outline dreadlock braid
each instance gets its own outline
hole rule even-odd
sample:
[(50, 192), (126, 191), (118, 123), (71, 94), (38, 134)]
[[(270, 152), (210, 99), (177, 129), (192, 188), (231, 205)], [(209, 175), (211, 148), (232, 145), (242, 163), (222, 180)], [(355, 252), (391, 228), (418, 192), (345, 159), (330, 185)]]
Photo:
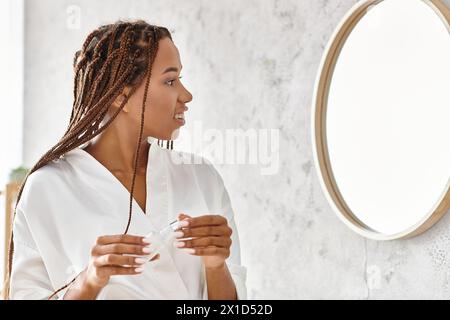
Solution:
[[(26, 182), (29, 176), (35, 171), (68, 152), (92, 139), (106, 129), (121, 111), (130, 97), (146, 77), (145, 89), (142, 107), (140, 128), (134, 160), (134, 170), (131, 188), (128, 220), (124, 233), (127, 233), (131, 222), (132, 208), (132, 203), (137, 167), (143, 132), (145, 107), (151, 75), (151, 68), (157, 53), (159, 40), (167, 37), (172, 40), (170, 32), (164, 27), (150, 25), (142, 20), (127, 22), (120, 20), (114, 23), (101, 26), (87, 36), (80, 50), (75, 53), (73, 61), (74, 78), (73, 91), (73, 104), (68, 127), (61, 139), (40, 158), (29, 171), (20, 187), (15, 206), (13, 219)], [(13, 235), (11, 231), (8, 258), (7, 279), (4, 287), (5, 297), (9, 299), (10, 278), (14, 248)], [(130, 87), (130, 92), (121, 103), (119, 107), (107, 121), (103, 121), (111, 104), (122, 92), (125, 87)], [(72, 281), (55, 291), (48, 299), (74, 282), (77, 276)]]

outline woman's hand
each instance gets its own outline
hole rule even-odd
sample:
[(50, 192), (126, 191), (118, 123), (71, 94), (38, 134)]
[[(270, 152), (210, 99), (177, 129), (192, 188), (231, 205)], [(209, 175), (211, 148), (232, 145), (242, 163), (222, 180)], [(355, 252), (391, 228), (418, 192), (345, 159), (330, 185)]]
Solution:
[[(111, 276), (120, 275), (134, 275), (141, 274), (143, 270), (142, 265), (148, 260), (144, 257), (150, 254), (149, 246), (150, 244), (149, 240), (141, 236), (125, 235), (109, 235), (98, 237), (96, 243), (91, 250), (91, 257), (88, 265), (84, 271), (78, 276), (76, 282), (65, 295), (63, 299), (95, 299), (102, 288), (106, 286), (109, 281)], [(159, 253), (150, 260), (155, 260), (159, 258)]]
[[(113, 235), (98, 237), (96, 243), (92, 249), (90, 262), (86, 270), (86, 280), (90, 285), (103, 288), (108, 282), (111, 276), (118, 275), (134, 275), (142, 273), (143, 269), (141, 265), (148, 261), (142, 257), (135, 257), (129, 255), (139, 255), (144, 256), (150, 254), (149, 246), (150, 242), (143, 237), (130, 235)], [(152, 260), (158, 259), (160, 255), (156, 255)]]
[[(178, 219), (188, 221), (189, 225), (178, 231), (184, 232), (174, 243), (175, 246), (184, 250), (193, 255), (203, 256), (202, 257), (205, 267), (214, 269), (223, 267), (225, 264), (225, 260), (230, 256), (230, 247), (232, 243), (231, 236), (232, 230), (228, 225), (227, 219), (220, 215), (206, 215), (195, 217), (191, 217), (184, 214), (179, 214)], [(194, 238), (188, 240), (183, 238)]]

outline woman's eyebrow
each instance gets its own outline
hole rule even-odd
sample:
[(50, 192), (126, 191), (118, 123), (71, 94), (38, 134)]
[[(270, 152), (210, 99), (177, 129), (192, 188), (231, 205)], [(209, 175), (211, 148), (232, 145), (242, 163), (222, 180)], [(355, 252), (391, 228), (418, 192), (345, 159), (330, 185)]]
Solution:
[(162, 74), (166, 74), (164, 73), (175, 71), (173, 72), (178, 72), (179, 69), (176, 67), (170, 67), (166, 68)]

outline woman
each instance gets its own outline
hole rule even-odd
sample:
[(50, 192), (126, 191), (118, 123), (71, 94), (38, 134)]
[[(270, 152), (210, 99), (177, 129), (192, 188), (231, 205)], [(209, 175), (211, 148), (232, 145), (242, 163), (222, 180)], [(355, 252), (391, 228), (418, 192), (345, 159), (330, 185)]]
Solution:
[[(199, 165), (185, 162), (192, 154), (173, 151), (173, 141), (184, 122), (184, 113), (193, 97), (181, 83), (179, 74), (182, 68), (178, 51), (168, 30), (139, 20), (134, 22), (118, 22), (100, 27), (89, 35), (74, 60), (74, 101), (69, 126), (61, 140), (42, 157), (30, 171), (19, 193), (10, 248), (10, 269), (9, 298), (17, 299), (246, 299), (246, 268), (240, 265), (239, 240), (229, 196), (222, 179), (212, 164), (204, 159)], [(152, 250), (152, 240), (145, 237), (150, 231), (162, 229), (175, 219), (183, 221), (175, 233), (176, 241), (165, 243), (157, 255), (150, 261), (146, 258)], [(166, 149), (159, 145), (160, 140), (168, 140)]]

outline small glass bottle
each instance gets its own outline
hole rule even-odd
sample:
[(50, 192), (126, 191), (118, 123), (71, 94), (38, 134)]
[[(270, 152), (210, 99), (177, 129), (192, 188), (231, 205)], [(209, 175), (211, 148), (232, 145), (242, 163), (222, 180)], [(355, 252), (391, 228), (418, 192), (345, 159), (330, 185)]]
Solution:
[(152, 231), (145, 236), (151, 241), (149, 247), (151, 251), (150, 255), (143, 256), (149, 261), (154, 257), (160, 252), (161, 247), (174, 238), (174, 232), (181, 227), (180, 226), (181, 221), (175, 220), (167, 226), (159, 231)]

